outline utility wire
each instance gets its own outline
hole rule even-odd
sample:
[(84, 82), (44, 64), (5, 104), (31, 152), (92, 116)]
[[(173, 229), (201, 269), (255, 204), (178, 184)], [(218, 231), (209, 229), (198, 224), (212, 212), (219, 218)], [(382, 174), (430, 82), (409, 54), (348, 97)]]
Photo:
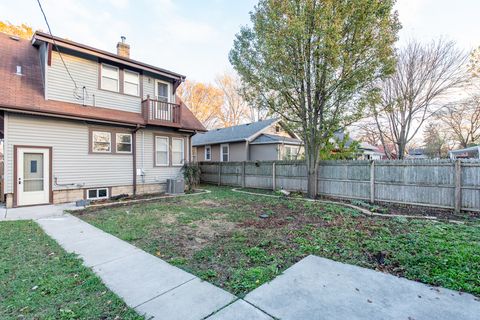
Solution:
[(77, 84), (70, 72), (65, 62), (58, 46), (57, 45), (51, 30), (48, 20), (41, 4), (40, 0), (37, 0), (37, 2), (41, 11), (47, 26), (48, 30), (53, 42), (53, 44), (55, 47), (67, 72), (75, 87), (74, 94), (75, 95), (77, 95), (76, 91), (78, 88)]

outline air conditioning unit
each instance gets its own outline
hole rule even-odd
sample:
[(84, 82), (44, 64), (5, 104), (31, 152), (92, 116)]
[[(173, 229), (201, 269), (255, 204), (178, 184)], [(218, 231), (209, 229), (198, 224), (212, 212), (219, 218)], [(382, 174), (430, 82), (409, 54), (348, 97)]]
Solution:
[(184, 193), (185, 187), (185, 185), (184, 180), (180, 179), (167, 179), (167, 194), (180, 194)]

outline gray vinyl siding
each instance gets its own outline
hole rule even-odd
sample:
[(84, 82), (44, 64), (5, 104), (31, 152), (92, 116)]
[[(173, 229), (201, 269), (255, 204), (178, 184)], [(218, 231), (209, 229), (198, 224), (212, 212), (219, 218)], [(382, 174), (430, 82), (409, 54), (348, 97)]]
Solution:
[[(46, 82), (45, 84), (46, 79), (46, 75), (47, 57), (47, 46), (46, 44), (42, 44), (39, 48), (39, 53), (40, 65), (41, 69), (43, 86), (44, 90), (45, 90), (46, 87)], [(46, 95), (46, 91), (45, 91), (45, 95)]]
[(237, 143), (230, 143), (229, 146), (229, 161), (246, 161), (247, 159), (247, 154), (246, 143), (244, 142), (239, 142)]
[[(141, 112), (141, 98), (98, 89), (99, 75), (99, 69), (98, 64), (95, 60), (91, 60), (63, 53), (61, 54), (74, 80), (76, 81), (78, 89), (78, 94), (82, 96), (82, 89), (85, 85), (88, 95), (86, 105), (102, 107), (138, 113)], [(60, 59), (59, 53), (53, 50), (51, 65), (48, 69), (47, 75), (48, 93), (47, 99), (64, 101), (79, 104), (83, 103), (82, 99), (76, 99), (73, 94), (75, 87)]]
[[(177, 178), (182, 178), (181, 166), (155, 167), (154, 162), (155, 157), (154, 138), (155, 134), (161, 135), (163, 131), (159, 130), (145, 129), (137, 132), (137, 169), (143, 169), (145, 173), (144, 177), (140, 176), (137, 177), (137, 184), (166, 183), (166, 179)], [(188, 135), (184, 135), (184, 143), (187, 147), (188, 139)], [(188, 159), (190, 153), (185, 151), (184, 156)], [(142, 140), (144, 144), (144, 148), (142, 151)], [(171, 132), (167, 132), (166, 134), (171, 134)]]
[(280, 146), (277, 144), (261, 144), (257, 145), (250, 145), (250, 160), (254, 161), (271, 160), (278, 160), (279, 158), (278, 153), (279, 155), (278, 147)]
[[(7, 132), (8, 136), (6, 148), (6, 193), (13, 193), (13, 145), (44, 146), (52, 147), (53, 177), (57, 178), (59, 184), (84, 184), (85, 188), (107, 186), (132, 185), (132, 155), (89, 154), (89, 133), (88, 126), (81, 122), (77, 121), (53, 119), (20, 115), (9, 113), (7, 122)], [(67, 187), (56, 186), (53, 182), (53, 190), (67, 189)], [(75, 189), (79, 187), (69, 187)]]
[[(13, 145), (41, 146), (52, 147), (53, 177), (57, 177), (59, 184), (79, 184), (84, 188), (113, 186), (132, 185), (133, 181), (133, 166), (131, 154), (120, 155), (116, 154), (89, 154), (89, 127), (80, 121), (52, 119), (14, 114), (8, 113), (6, 122), (8, 138), (6, 142), (6, 176), (6, 193), (13, 193)], [(163, 130), (143, 129), (137, 132), (137, 169), (144, 169), (145, 175), (143, 180), (141, 175), (137, 176), (137, 184), (165, 183), (167, 179), (181, 177), (181, 166), (169, 167), (154, 167), (154, 134), (162, 134)], [(53, 190), (69, 189), (67, 187), (57, 186), (53, 185)], [(185, 145), (188, 149), (188, 135), (184, 135)], [(184, 155), (187, 160), (191, 151), (187, 150)], [(102, 128), (102, 126), (95, 125), (94, 128)], [(80, 188), (71, 186), (71, 190)], [(142, 149), (142, 141), (144, 141), (144, 148)], [(172, 130), (165, 133), (172, 134)], [(109, 130), (113, 127), (104, 127)]]

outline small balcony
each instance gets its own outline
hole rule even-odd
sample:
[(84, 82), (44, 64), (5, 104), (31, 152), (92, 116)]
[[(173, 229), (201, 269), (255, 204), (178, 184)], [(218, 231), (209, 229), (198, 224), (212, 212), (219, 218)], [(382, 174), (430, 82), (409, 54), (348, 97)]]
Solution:
[(179, 104), (172, 103), (154, 99), (147, 97), (147, 99), (142, 101), (142, 113), (145, 120), (147, 124), (155, 125), (159, 125), (173, 127), (180, 127), (181, 115), (181, 108)]

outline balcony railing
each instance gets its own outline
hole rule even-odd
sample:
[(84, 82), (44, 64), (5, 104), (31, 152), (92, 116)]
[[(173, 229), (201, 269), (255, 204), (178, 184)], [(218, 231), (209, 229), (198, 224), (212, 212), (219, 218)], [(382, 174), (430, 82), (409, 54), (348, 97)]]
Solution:
[(150, 98), (151, 97), (147, 97), (147, 99), (142, 101), (142, 112), (147, 124), (161, 125), (178, 127), (180, 126), (181, 114), (181, 110), (180, 105)]

